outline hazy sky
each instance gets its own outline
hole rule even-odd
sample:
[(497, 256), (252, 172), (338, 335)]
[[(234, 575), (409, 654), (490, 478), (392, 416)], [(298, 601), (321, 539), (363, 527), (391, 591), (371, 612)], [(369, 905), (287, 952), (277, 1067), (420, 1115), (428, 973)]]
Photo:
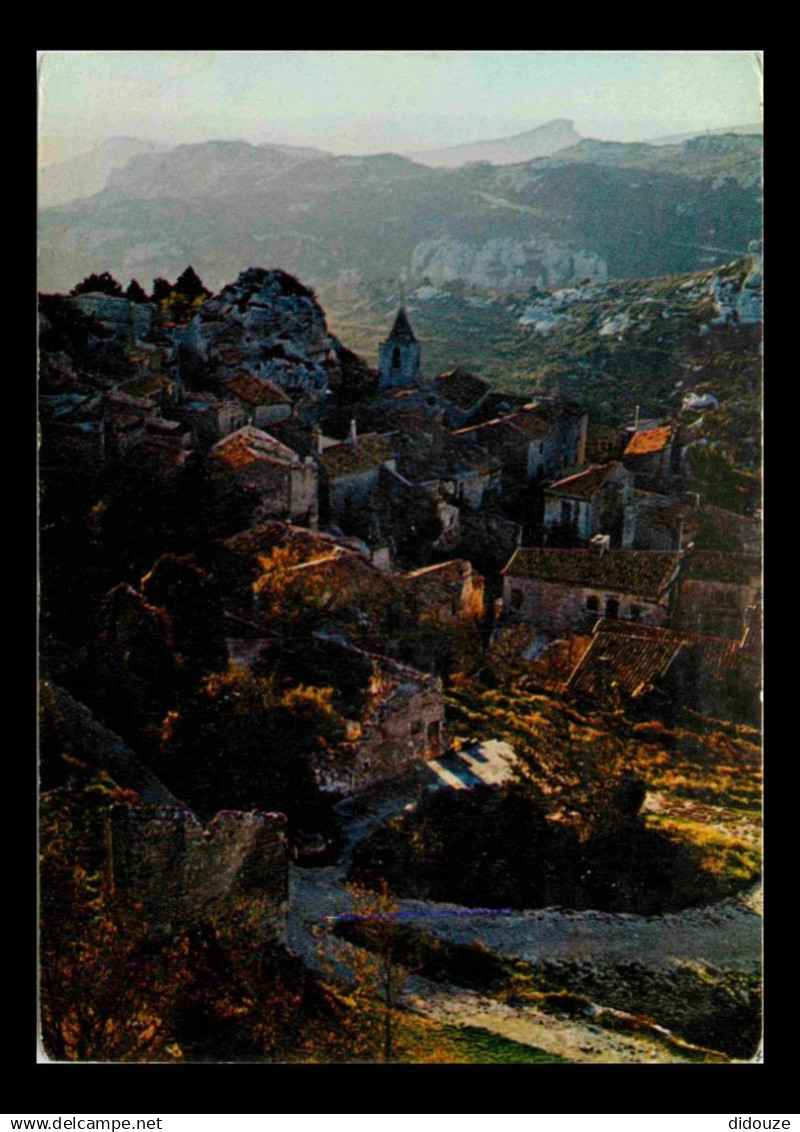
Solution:
[(40, 131), (42, 159), (48, 161), (83, 150), (108, 137), (125, 135), (168, 144), (223, 138), (316, 145), (339, 153), (402, 152), (521, 132), (554, 118), (570, 118), (581, 135), (627, 141), (760, 121), (760, 75), (755, 52), (361, 51), (77, 52), (44, 51), (40, 65)]

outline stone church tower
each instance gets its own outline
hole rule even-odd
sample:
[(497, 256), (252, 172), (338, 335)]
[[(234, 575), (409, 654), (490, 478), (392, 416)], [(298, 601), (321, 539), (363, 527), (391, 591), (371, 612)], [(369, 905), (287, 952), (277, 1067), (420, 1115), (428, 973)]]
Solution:
[(388, 338), (379, 345), (378, 366), (381, 388), (392, 388), (421, 382), (420, 357), (421, 348), (413, 333), (405, 309), (401, 307)]

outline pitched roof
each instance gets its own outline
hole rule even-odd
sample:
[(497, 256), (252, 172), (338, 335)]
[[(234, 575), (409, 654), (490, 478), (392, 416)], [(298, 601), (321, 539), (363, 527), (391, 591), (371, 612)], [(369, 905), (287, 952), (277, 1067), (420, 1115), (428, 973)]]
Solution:
[(554, 493), (561, 495), (578, 496), (582, 498), (590, 498), (603, 488), (614, 471), (623, 466), (617, 462), (611, 462), (604, 465), (593, 465), (584, 471), (577, 473), (550, 485), (544, 489), (546, 494)]
[(488, 382), (470, 373), (461, 367), (455, 369), (436, 378), (433, 385), (441, 397), (459, 409), (466, 411), (471, 408), (487, 394), (491, 387)]
[(251, 373), (242, 372), (230, 378), (224, 384), (228, 391), (247, 403), (255, 406), (264, 405), (291, 404), (290, 398), (281, 390), (270, 381), (258, 375)]
[(761, 560), (759, 556), (754, 555), (705, 550), (695, 550), (686, 558), (682, 572), (683, 577), (690, 580), (706, 581), (738, 585), (746, 585), (755, 584), (761, 577)]
[(628, 456), (643, 455), (664, 450), (672, 440), (674, 429), (672, 425), (637, 431), (633, 436), (627, 446), (623, 455)]
[(690, 651), (709, 675), (719, 676), (735, 668), (741, 653), (739, 641), (703, 636), (692, 633), (627, 621), (602, 619), (597, 624), (589, 647), (576, 666), (567, 683), (567, 689), (585, 693), (594, 693), (604, 682), (613, 681), (621, 691), (633, 697), (640, 695), (656, 680), (665, 674), (670, 665), (681, 652)]
[(388, 439), (376, 433), (368, 433), (357, 437), (355, 444), (348, 440), (325, 449), (319, 456), (319, 462), (331, 479), (352, 475), (362, 471), (380, 467), (393, 457), (393, 447)]
[(212, 453), (232, 470), (237, 470), (262, 461), (280, 461), (288, 464), (296, 455), (280, 442), (266, 433), (251, 426), (246, 426), (215, 444), (212, 449)]
[(387, 341), (396, 341), (409, 342), (413, 343), (417, 341), (412, 330), (405, 308), (401, 307), (396, 317), (395, 321), (388, 337)]
[(525, 578), (551, 583), (579, 586), (634, 594), (656, 600), (666, 591), (677, 572), (680, 561), (679, 553), (664, 551), (610, 550), (600, 554), (595, 549), (581, 550), (554, 548), (525, 548), (519, 547), (502, 572), (510, 577)]
[(240, 532), (223, 541), (222, 546), (237, 557), (254, 563), (262, 556), (267, 557), (277, 548), (291, 548), (297, 557), (298, 563), (312, 562), (335, 555), (359, 555), (348, 539), (339, 539), (332, 535), (297, 526), (281, 520), (271, 520)]

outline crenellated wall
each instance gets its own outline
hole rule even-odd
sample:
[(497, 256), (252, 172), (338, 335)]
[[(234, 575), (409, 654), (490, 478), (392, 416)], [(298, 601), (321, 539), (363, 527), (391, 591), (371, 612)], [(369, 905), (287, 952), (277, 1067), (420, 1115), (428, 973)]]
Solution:
[(128, 892), (143, 905), (144, 914), (157, 934), (166, 934), (202, 921), (207, 915), (220, 911), (238, 897), (245, 896), (258, 901), (263, 913), (262, 928), (265, 938), (285, 942), (288, 890), (287, 819), (281, 814), (253, 812), (220, 811), (206, 829), (191, 811), (174, 806), (113, 806), (110, 813), (109, 861), (115, 889)]

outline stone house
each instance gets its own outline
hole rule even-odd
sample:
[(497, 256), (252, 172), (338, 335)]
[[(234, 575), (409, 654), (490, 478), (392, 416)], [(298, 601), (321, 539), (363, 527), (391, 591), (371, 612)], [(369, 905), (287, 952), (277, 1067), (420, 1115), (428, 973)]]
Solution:
[(277, 421), (288, 419), (292, 413), (292, 403), (289, 397), (272, 382), (252, 372), (241, 371), (223, 383), (226, 396), (240, 405), (247, 418), (247, 422), (257, 428), (265, 428)]
[(748, 614), (748, 608), (762, 605), (762, 567), (760, 556), (696, 549), (686, 554), (681, 572), (675, 612), (675, 624), (682, 628), (700, 633), (739, 639), (742, 635)]
[(592, 465), (583, 471), (544, 487), (544, 539), (546, 544), (566, 546), (585, 544), (596, 534), (608, 535), (612, 546), (626, 546), (629, 542), (626, 520), (632, 492), (632, 476), (618, 461), (601, 465)]
[(503, 571), (503, 619), (529, 622), (547, 636), (560, 636), (567, 632), (586, 633), (601, 615), (658, 625), (668, 620), (680, 564), (680, 554), (667, 552), (624, 550), (599, 549), (518, 548)]
[(512, 414), (474, 426), (467, 426), (454, 432), (455, 436), (479, 445), (501, 460), (504, 472), (520, 483), (540, 482), (568, 468), (577, 467), (584, 463), (588, 417), (580, 405), (568, 399), (554, 398), (541, 401)]
[(199, 447), (209, 448), (223, 438), (247, 425), (247, 414), (242, 404), (230, 399), (221, 399), (211, 392), (185, 393), (179, 403), (170, 406), (166, 412), (170, 419), (175, 419), (183, 424), (190, 430), (193, 443)]
[(679, 470), (680, 449), (678, 443), (677, 429), (672, 425), (640, 429), (633, 434), (623, 453), (622, 460), (624, 465), (634, 476), (636, 486), (658, 490), (661, 487), (668, 485), (670, 480)]
[(389, 439), (376, 433), (368, 433), (358, 436), (354, 425), (348, 441), (326, 446), (317, 456), (320, 478), (320, 506), (324, 521), (334, 521), (349, 526), (355, 513), (364, 510), (370, 496), (378, 486), (382, 467), (395, 472), (396, 466), (393, 448)]
[(215, 444), (211, 450), (217, 476), (230, 479), (255, 492), (260, 502), (254, 517), (258, 522), (268, 517), (291, 519), (315, 527), (317, 523), (319, 500), (317, 467), (312, 457), (301, 459), (296, 453), (268, 434), (251, 426), (246, 426)]

